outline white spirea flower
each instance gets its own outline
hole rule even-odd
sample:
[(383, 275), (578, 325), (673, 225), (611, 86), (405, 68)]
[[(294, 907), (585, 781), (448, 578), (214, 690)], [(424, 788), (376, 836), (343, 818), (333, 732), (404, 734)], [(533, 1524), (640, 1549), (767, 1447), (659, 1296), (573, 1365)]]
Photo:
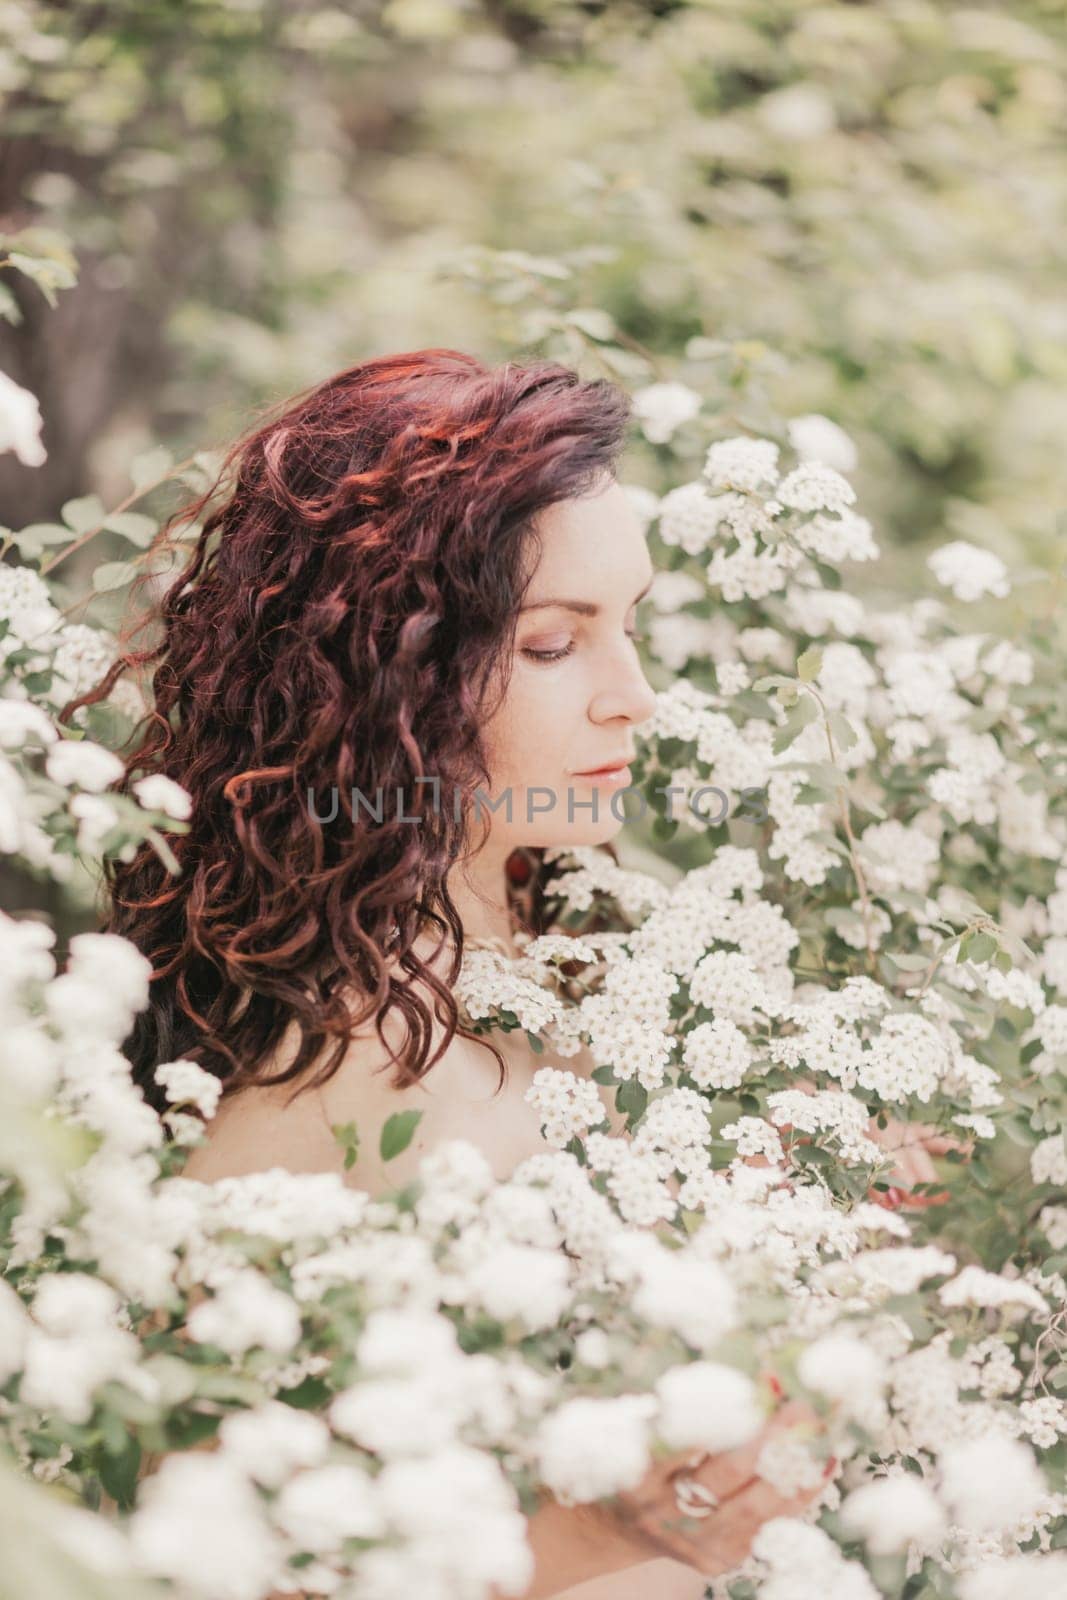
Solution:
[(686, 1251), (669, 1249), (650, 1235), (630, 1230), (613, 1238), (608, 1245), (608, 1261), (610, 1273), (631, 1284), (631, 1303), (635, 1312), (657, 1326), (670, 1328), (699, 1350), (709, 1348), (736, 1324), (739, 1312), (735, 1287), (723, 1269)]
[(925, 1547), (934, 1544), (947, 1528), (946, 1516), (936, 1496), (929, 1487), (912, 1473), (902, 1472), (896, 1476), (883, 1478), (861, 1485), (846, 1498), (840, 1510), (840, 1517), (846, 1529), (864, 1539), (870, 1552), (875, 1555), (888, 1555), (904, 1551), (912, 1541)]
[(570, 1299), (569, 1270), (566, 1258), (558, 1252), (501, 1241), (488, 1247), (475, 1267), (466, 1274), (465, 1287), (469, 1297), (492, 1317), (504, 1323), (517, 1318), (532, 1332), (555, 1324)]
[(650, 1463), (650, 1420), (657, 1408), (657, 1399), (651, 1394), (610, 1397), (581, 1397), (569, 1401), (540, 1423), (533, 1443), (541, 1479), (564, 1505), (593, 1501), (637, 1486)]
[(605, 1120), (605, 1107), (597, 1086), (592, 1080), (562, 1069), (544, 1067), (538, 1069), (523, 1096), (539, 1113), (546, 1142), (563, 1150), (572, 1138), (584, 1138), (588, 1130)]
[(634, 413), (647, 439), (654, 443), (665, 443), (680, 425), (697, 414), (702, 403), (701, 396), (686, 385), (675, 380), (648, 385), (636, 391), (633, 397)]
[(41, 707), (30, 702), (0, 696), (0, 749), (19, 749), (31, 743), (38, 748), (46, 748), (56, 743), (60, 736), (51, 720)]
[(819, 461), (843, 474), (851, 473), (858, 465), (858, 454), (854, 441), (839, 425), (822, 414), (811, 413), (789, 419), (787, 428), (790, 444), (802, 459)]
[(1067, 1592), (1067, 1552), (1058, 1550), (1047, 1553), (1033, 1552), (1004, 1558), (990, 1553), (984, 1554), (979, 1568), (959, 1573), (954, 1580), (960, 1600), (1018, 1600), (1021, 1595), (1027, 1600), (1061, 1600)]
[(42, 650), (54, 644), (62, 618), (58, 608), (53, 604), (48, 587), (36, 571), (25, 565), (10, 565), (5, 563), (0, 568), (0, 618), (9, 623), (8, 638), (0, 643), (0, 658), (9, 654), (11, 642), (31, 642)]
[(696, 556), (707, 549), (718, 535), (721, 506), (720, 500), (709, 494), (704, 483), (692, 482), (677, 486), (669, 491), (660, 502), (658, 510), (658, 531), (663, 543), (670, 546), (678, 546), (691, 556)]
[(756, 103), (756, 113), (760, 121), (775, 137), (792, 142), (824, 137), (835, 129), (837, 120), (834, 104), (824, 89), (814, 83), (799, 81), (770, 91), (760, 96)]
[(947, 1444), (940, 1452), (941, 1495), (960, 1524), (977, 1533), (996, 1532), (1010, 1528), (1033, 1512), (1047, 1490), (1047, 1485), (1030, 1448), (1016, 1438), (991, 1436)]
[(366, 1472), (352, 1463), (337, 1462), (300, 1472), (285, 1485), (272, 1506), (273, 1520), (300, 1550), (321, 1555), (336, 1553), (346, 1538), (372, 1539), (383, 1536), (386, 1531), (386, 1519), (378, 1501), (373, 1481)]
[(1050, 1183), (1060, 1188), (1067, 1186), (1067, 1137), (1061, 1132), (1049, 1136), (1039, 1142), (1032, 1151), (1030, 1157), (1031, 1175), (1035, 1183)]
[(132, 783), (132, 791), (146, 809), (163, 812), (170, 817), (179, 820), (187, 820), (192, 814), (192, 797), (187, 790), (163, 774), (150, 774)]
[[(377, 1497), (402, 1553), (409, 1553), (404, 1582), (384, 1585), (379, 1580), (389, 1563), (374, 1561), (379, 1552), (365, 1552), (359, 1563), (360, 1576), (370, 1573), (370, 1581), (357, 1589), (363, 1600), (410, 1600), (410, 1596), (432, 1596), (439, 1600), (462, 1594), (483, 1595), (496, 1585), (507, 1595), (520, 1595), (528, 1589), (533, 1575), (533, 1556), (526, 1537), (526, 1521), (518, 1506), (516, 1493), (493, 1458), (485, 1452), (456, 1444), (434, 1456), (388, 1461), (375, 1481)], [(420, 1581), (412, 1582), (412, 1561)]]
[(330, 1431), (322, 1417), (271, 1399), (252, 1410), (231, 1413), (223, 1419), (218, 1432), (222, 1451), (252, 1478), (269, 1488), (278, 1488), (296, 1469), (318, 1465), (324, 1460), (330, 1445)]
[(881, 1394), (887, 1378), (887, 1370), (884, 1361), (870, 1345), (847, 1333), (835, 1332), (816, 1340), (802, 1351), (797, 1363), (798, 1375), (808, 1387), (837, 1401), (868, 1400)]
[(234, 1274), (213, 1297), (196, 1305), (188, 1316), (187, 1327), (194, 1340), (218, 1346), (233, 1356), (255, 1347), (284, 1352), (291, 1350), (300, 1340), (301, 1324), (299, 1308), (290, 1296), (276, 1287), (260, 1272), (250, 1269)]
[(222, 1082), (196, 1063), (183, 1058), (156, 1066), (154, 1080), (163, 1087), (170, 1104), (191, 1103), (209, 1119), (214, 1116), (223, 1088)]
[(416, 1372), (450, 1367), (462, 1358), (454, 1326), (445, 1315), (429, 1309), (397, 1306), (379, 1308), (370, 1314), (359, 1336), (356, 1350), (360, 1371), (373, 1374)]
[(794, 1518), (776, 1517), (762, 1524), (751, 1545), (750, 1559), (766, 1565), (770, 1574), (759, 1583), (759, 1594), (767, 1600), (815, 1600), (819, 1597), (835, 1600), (881, 1600), (881, 1590), (875, 1587), (868, 1574), (858, 1563), (847, 1561), (836, 1544), (820, 1529)]
[(85, 1273), (53, 1273), (41, 1279), (32, 1303), (32, 1314), (36, 1323), (50, 1333), (62, 1337), (75, 1336), (93, 1327), (113, 1326), (121, 1304), (118, 1295), (108, 1284)]
[(138, 1566), (149, 1573), (174, 1580), (180, 1587), (216, 1600), (259, 1600), (269, 1590), (285, 1554), (282, 1542), (270, 1527), (260, 1500), (243, 1472), (222, 1454), (188, 1453), (167, 1455), (156, 1473), (143, 1483), (138, 1507), (129, 1520), (131, 1546)]
[(939, 1289), (939, 1298), (945, 1306), (1019, 1307), (1032, 1309), (1042, 1316), (1047, 1316), (1049, 1308), (1045, 1298), (1030, 1284), (987, 1271), (975, 1264), (969, 1264)]
[(810, 460), (802, 462), (784, 477), (775, 489), (776, 497), (783, 505), (802, 512), (828, 511), (842, 513), (856, 501), (855, 490), (841, 474), (821, 461)]
[(738, 437), (712, 443), (707, 453), (704, 468), (704, 476), (712, 492), (730, 491), (754, 492), (775, 484), (777, 480), (779, 448), (772, 440)]
[(1004, 598), (1010, 591), (1010, 582), (1006, 566), (999, 557), (966, 541), (956, 540), (944, 544), (931, 554), (926, 564), (940, 585), (949, 588), (960, 601), (975, 601), (986, 595)]
[(41, 439), (42, 420), (37, 397), (30, 391), (20, 386), (7, 374), (0, 370), (0, 452), (13, 451), (22, 464), (36, 468), (44, 463), (47, 454)]
[(764, 1423), (765, 1416), (753, 1381), (737, 1369), (712, 1361), (700, 1360), (669, 1370), (658, 1379), (655, 1388), (660, 1405), (657, 1429), (665, 1443), (676, 1449), (700, 1448), (716, 1453), (737, 1448), (756, 1437)]
[(405, 1378), (377, 1377), (360, 1380), (340, 1392), (330, 1404), (329, 1419), (336, 1432), (385, 1457), (426, 1454), (445, 1447), (454, 1441), (462, 1419), (462, 1398), (453, 1380), (435, 1371)]
[(124, 764), (113, 752), (90, 740), (63, 739), (50, 747), (45, 764), (48, 776), (55, 782), (65, 787), (77, 786), (91, 793), (99, 793), (121, 777), (124, 771)]

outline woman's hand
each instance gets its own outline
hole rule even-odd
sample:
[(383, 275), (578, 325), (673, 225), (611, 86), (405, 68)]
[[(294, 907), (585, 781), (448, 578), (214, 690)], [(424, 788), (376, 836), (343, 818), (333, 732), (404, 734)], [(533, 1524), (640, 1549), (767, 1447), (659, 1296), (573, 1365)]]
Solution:
[[(636, 1489), (618, 1494), (613, 1502), (628, 1525), (648, 1541), (649, 1548), (688, 1563), (707, 1578), (733, 1569), (744, 1559), (760, 1526), (775, 1517), (800, 1516), (820, 1494), (835, 1464), (831, 1458), (818, 1485), (785, 1497), (756, 1474), (756, 1462), (765, 1444), (779, 1435), (800, 1429), (805, 1435), (822, 1431), (824, 1424), (805, 1402), (791, 1400), (782, 1404), (758, 1436), (743, 1447), (706, 1457), (697, 1467), (689, 1465), (700, 1452), (684, 1451), (656, 1462)], [(696, 1513), (687, 1515), (686, 1506)]]
[(880, 1128), (877, 1117), (872, 1117), (868, 1126), (868, 1136), (883, 1149), (896, 1155), (896, 1163), (890, 1173), (891, 1187), (887, 1190), (870, 1189), (869, 1198), (888, 1209), (906, 1208), (917, 1209), (936, 1204), (943, 1204), (949, 1197), (947, 1190), (921, 1195), (910, 1193), (914, 1184), (937, 1183), (939, 1177), (931, 1157), (955, 1150), (969, 1156), (973, 1148), (973, 1140), (961, 1140), (941, 1134), (926, 1124), (904, 1122), (891, 1118)]

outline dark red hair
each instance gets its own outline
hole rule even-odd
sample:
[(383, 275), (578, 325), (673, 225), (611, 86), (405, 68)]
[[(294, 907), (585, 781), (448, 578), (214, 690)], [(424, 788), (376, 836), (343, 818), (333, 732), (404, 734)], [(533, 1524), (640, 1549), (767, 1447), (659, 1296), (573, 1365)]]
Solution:
[[(124, 1046), (146, 1099), (163, 1108), (154, 1067), (179, 1056), (198, 1061), (233, 1091), (249, 1084), (298, 1080), (333, 1040), (313, 1083), (325, 1083), (340, 1067), (355, 1022), (346, 995), (377, 1024), (395, 1007), (405, 1021), (405, 1044), (390, 1060), (398, 1088), (425, 1075), (461, 1028), (453, 992), (464, 936), (445, 876), (472, 844), (466, 832), (474, 790), (490, 786), (480, 735), (492, 690), (505, 692), (536, 514), (555, 502), (582, 495), (615, 470), (631, 411), (626, 391), (546, 360), (490, 366), (457, 350), (427, 349), (368, 360), (307, 391), (229, 449), (215, 485), (169, 520), (161, 537), (204, 516), (189, 561), (140, 625), (159, 624), (159, 643), (147, 651), (123, 649), (104, 682), (62, 712), (109, 694), (121, 670), (154, 664), (147, 720), (138, 725), (118, 793), (142, 776), (161, 772), (194, 797), (189, 833), (169, 836), (182, 873), (171, 874), (148, 843), (128, 862), (106, 860), (107, 930), (129, 938), (153, 963), (150, 1002)], [(444, 980), (417, 957), (412, 940), (429, 923), (455, 946)], [(289, 1066), (271, 1078), (261, 1070), (293, 1018), (300, 1024), (300, 1049)], [(404, 812), (387, 803), (381, 824), (362, 809), (352, 825), (352, 787), (368, 797), (403, 795)], [(445, 1036), (432, 1056), (432, 1013), (412, 979), (429, 990)], [(335, 785), (340, 809), (334, 822), (317, 821), (308, 800), (328, 815)], [(435, 775), (441, 782), (440, 806), (416, 779)]]

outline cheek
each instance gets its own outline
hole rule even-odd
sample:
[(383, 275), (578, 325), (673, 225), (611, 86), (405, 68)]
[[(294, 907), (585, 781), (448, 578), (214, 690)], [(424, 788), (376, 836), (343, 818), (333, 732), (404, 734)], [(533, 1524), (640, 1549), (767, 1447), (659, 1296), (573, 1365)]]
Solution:
[(564, 764), (569, 722), (567, 710), (570, 700), (557, 674), (518, 666), (512, 678), (507, 699), (492, 726), (489, 739), (494, 782), (530, 783), (555, 783)]

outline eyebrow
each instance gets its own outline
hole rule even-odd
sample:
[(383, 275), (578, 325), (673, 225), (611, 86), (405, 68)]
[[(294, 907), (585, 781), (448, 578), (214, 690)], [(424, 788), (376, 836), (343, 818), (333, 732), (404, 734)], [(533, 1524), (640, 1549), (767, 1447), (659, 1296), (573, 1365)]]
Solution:
[[(557, 598), (539, 601), (522, 607), (522, 612), (552, 607), (567, 609), (584, 616), (594, 617), (598, 615), (602, 608), (596, 603), (579, 600)], [(635, 598), (632, 604), (636, 604), (646, 597), (654, 583), (655, 573)]]

